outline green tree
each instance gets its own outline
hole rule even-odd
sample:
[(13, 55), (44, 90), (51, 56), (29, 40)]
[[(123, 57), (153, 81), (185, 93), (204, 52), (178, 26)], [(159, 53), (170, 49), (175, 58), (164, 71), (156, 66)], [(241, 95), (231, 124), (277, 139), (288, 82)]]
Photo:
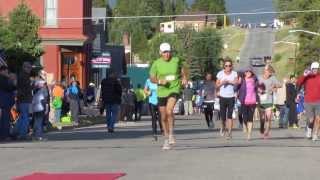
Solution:
[[(299, 4), (297, 0), (273, 0), (273, 3), (277, 11), (287, 11), (296, 10), (300, 9), (298, 5)], [(297, 14), (295, 13), (282, 13), (284, 14), (279, 14), (279, 18), (283, 20), (288, 21), (295, 19)]]
[(192, 10), (195, 11), (207, 11), (209, 13), (224, 13), (226, 12), (225, 1), (223, 0), (195, 0), (194, 4), (192, 6)]
[[(118, 44), (122, 42), (122, 37), (124, 33), (128, 33), (131, 37), (132, 50), (134, 54), (139, 54), (139, 55), (145, 53), (147, 48), (148, 40), (152, 38), (159, 28), (160, 19), (156, 18), (131, 18), (129, 19), (117, 19), (112, 22), (111, 27), (110, 38), (112, 43)], [(156, 15), (160, 15), (161, 9), (161, 5), (160, 1), (148, 0), (143, 1), (137, 0), (118, 0), (116, 6), (114, 10), (114, 16), (143, 16)]]
[(8, 58), (8, 64), (12, 69), (17, 71), (21, 64), (25, 61), (34, 61), (38, 59), (42, 55), (43, 51), (40, 45), (41, 41), (38, 35), (38, 31), (40, 23), (39, 18), (35, 15), (32, 12), (24, 2), (25, 1), (21, 1), (21, 2), (9, 15), (9, 22), (5, 23), (6, 27), (4, 33), (1, 33), (0, 40), (2, 47), (5, 51)]
[(166, 15), (171, 15), (182, 14), (186, 11), (188, 7), (186, 1), (187, 0), (161, 0), (161, 14)]
[(107, 7), (108, 1), (109, 0), (93, 0), (92, 2), (92, 6), (95, 7)]
[[(195, 79), (198, 78), (198, 74), (199, 68), (202, 75), (206, 73), (207, 72), (215, 73), (218, 71), (219, 67), (219, 59), (221, 56), (222, 51), (222, 47), (223, 45), (221, 36), (215, 29), (207, 28), (201, 32), (197, 33), (193, 36), (192, 43), (192, 62), (190, 68), (190, 74), (191, 78)], [(197, 72), (194, 75), (193, 72)]]
[[(226, 13), (226, 9), (225, 2), (224, 0), (195, 0), (194, 4), (192, 6), (192, 11), (204, 11), (209, 13), (210, 14), (217, 14)], [(223, 16), (219, 16), (218, 19), (218, 26), (222, 26), (223, 24)]]
[[(313, 35), (305, 33), (300, 33), (299, 36), (299, 42), (300, 44), (299, 49), (299, 53), (297, 59), (297, 72), (300, 73), (304, 70), (305, 67), (313, 61), (319, 61), (320, 57), (320, 37), (318, 36)], [(297, 29), (302, 29), (311, 31), (315, 32), (319, 32), (320, 17), (320, 13), (318, 12), (311, 12), (309, 13), (297, 13), (296, 12), (295, 17), (297, 20)], [(315, 9), (319, 9), (320, 7), (320, 1), (318, 0), (312, 0), (308, 1), (302, 0), (293, 0), (289, 2), (287, 2), (289, 7), (297, 7), (296, 9), (310, 10)], [(283, 1), (285, 0), (280, 0)]]

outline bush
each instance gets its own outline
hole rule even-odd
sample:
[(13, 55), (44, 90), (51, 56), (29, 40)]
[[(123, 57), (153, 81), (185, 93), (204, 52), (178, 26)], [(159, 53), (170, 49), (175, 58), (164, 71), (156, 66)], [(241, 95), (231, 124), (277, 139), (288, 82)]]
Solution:
[(274, 62), (277, 62), (281, 60), (282, 56), (281, 54), (275, 54), (273, 58)]

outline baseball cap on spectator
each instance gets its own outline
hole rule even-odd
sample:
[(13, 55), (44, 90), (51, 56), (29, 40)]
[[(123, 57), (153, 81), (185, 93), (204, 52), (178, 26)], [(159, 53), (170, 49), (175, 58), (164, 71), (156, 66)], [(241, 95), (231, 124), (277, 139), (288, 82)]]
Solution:
[(168, 51), (170, 52), (171, 51), (171, 47), (169, 43), (162, 43), (160, 46), (160, 52), (162, 53)]
[(319, 63), (317, 62), (313, 62), (311, 65), (311, 69), (319, 69)]

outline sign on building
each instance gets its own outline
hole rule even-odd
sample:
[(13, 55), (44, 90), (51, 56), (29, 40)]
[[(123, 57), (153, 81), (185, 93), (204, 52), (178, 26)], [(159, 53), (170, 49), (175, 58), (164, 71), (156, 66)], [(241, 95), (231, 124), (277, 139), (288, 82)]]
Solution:
[(102, 55), (91, 60), (92, 68), (110, 68), (112, 60), (111, 53), (109, 52), (105, 52), (103, 53), (102, 54)]

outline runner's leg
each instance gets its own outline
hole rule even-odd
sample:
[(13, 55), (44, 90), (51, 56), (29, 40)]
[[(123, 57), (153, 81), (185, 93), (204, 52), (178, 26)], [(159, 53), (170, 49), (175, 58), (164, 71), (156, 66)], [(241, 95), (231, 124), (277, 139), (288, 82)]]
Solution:
[(174, 97), (169, 97), (167, 103), (166, 109), (166, 113), (168, 125), (169, 141), (170, 144), (175, 144), (174, 133), (174, 117), (173, 110), (175, 105), (177, 101), (178, 100)]

